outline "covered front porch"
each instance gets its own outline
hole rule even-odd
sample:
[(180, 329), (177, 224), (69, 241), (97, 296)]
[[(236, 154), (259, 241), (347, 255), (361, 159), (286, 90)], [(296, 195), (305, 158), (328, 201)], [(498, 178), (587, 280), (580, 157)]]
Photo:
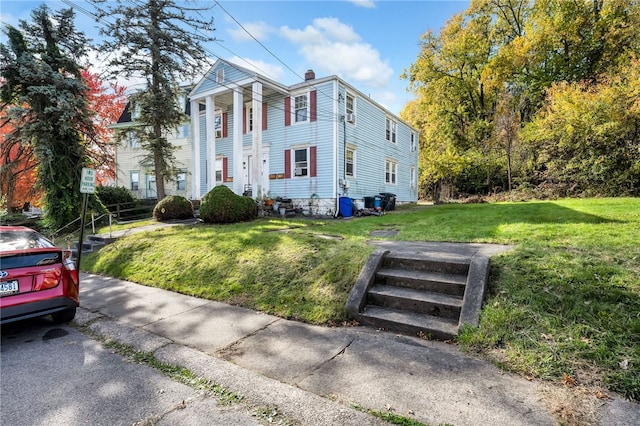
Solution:
[[(237, 195), (248, 195), (254, 198), (261, 198), (269, 193), (270, 153), (271, 144), (264, 136), (267, 129), (267, 104), (264, 99), (279, 93), (286, 94), (285, 90), (276, 83), (255, 79), (245, 79), (234, 82), (226, 80), (223, 73), (218, 72), (210, 74), (208, 79), (194, 88), (190, 95), (190, 114), (193, 139), (192, 152), (193, 164), (192, 199), (199, 199), (216, 185), (227, 184)], [(208, 89), (205, 83), (210, 83)]]

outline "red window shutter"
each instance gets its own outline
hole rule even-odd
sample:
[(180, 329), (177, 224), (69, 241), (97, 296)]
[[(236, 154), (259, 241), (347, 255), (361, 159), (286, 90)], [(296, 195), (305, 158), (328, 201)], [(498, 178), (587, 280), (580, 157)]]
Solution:
[(246, 108), (243, 108), (243, 119), (242, 117), (243, 123), (243, 134), (246, 134), (247, 132), (247, 121), (246, 112)]
[(222, 172), (222, 176), (223, 182), (226, 182), (227, 181), (228, 173), (228, 159), (227, 157), (223, 157)]
[(262, 131), (267, 130), (267, 104), (265, 101), (262, 105)]
[(228, 115), (227, 113), (223, 113), (222, 116), (222, 136), (223, 138), (228, 137), (228, 130), (227, 119)]
[(317, 90), (316, 92), (315, 90), (310, 92), (310, 121), (313, 122), (317, 121)]
[(311, 146), (309, 149), (309, 153), (310, 157), (309, 162), (309, 171), (310, 177), (315, 177), (317, 176), (316, 157), (316, 146)]
[(291, 150), (285, 150), (284, 155), (285, 153), (285, 160), (284, 158), (285, 164), (285, 178), (291, 178)]
[(285, 127), (286, 126), (290, 126), (291, 124), (291, 98), (289, 97), (285, 97), (284, 110)]

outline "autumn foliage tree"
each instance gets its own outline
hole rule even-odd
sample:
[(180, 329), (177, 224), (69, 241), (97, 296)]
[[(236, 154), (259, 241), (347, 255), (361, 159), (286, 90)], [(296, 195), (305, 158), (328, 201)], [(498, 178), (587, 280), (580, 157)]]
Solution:
[[(0, 147), (0, 185), (3, 207), (14, 209), (20, 208), (27, 202), (37, 205), (41, 204), (40, 200), (43, 195), (42, 189), (38, 184), (38, 159), (31, 143), (27, 140), (23, 140), (16, 128), (18, 124), (15, 105), (4, 103), (0, 115), (1, 124), (0, 133), (2, 140)], [(85, 93), (95, 132), (90, 144), (86, 144), (86, 153), (92, 166), (97, 169), (97, 179), (99, 184), (106, 184), (115, 180), (115, 149), (112, 136), (112, 131), (108, 126), (117, 120), (126, 102), (124, 87), (116, 84), (108, 87), (104, 85), (99, 76), (88, 69), (80, 69), (80, 76), (86, 87)], [(29, 103), (21, 107), (24, 112), (29, 108)]]
[(422, 37), (420, 54), (404, 75), (418, 99), (400, 114), (421, 130), (421, 145), (420, 178), (422, 194), (434, 192), (435, 200), (439, 196), (437, 188), (454, 185), (458, 193), (489, 193), (496, 188), (508, 190), (514, 186), (558, 185), (570, 189), (557, 195), (597, 194), (606, 195), (639, 194), (639, 140), (634, 113), (638, 83), (632, 71), (638, 67), (636, 58), (640, 57), (640, 3), (636, 0), (473, 0), (466, 11), (451, 18), (438, 34), (429, 31)]
[(36, 179), (37, 169), (36, 171), (37, 163), (30, 146), (22, 143), (18, 140), (7, 137), (15, 131), (11, 122), (8, 118), (5, 109), (0, 116), (1, 123), (0, 128), (0, 137), (2, 141), (0, 145), (0, 191), (2, 195), (0, 198), (0, 205), (11, 210), (16, 210), (20, 209), (28, 202), (39, 199), (41, 195), (34, 185)]
[(84, 35), (76, 31), (73, 21), (74, 15), (72, 8), (53, 13), (44, 5), (32, 12), (32, 24), (21, 20), (20, 29), (10, 26), (6, 27), (8, 43), (0, 45), (0, 74), (5, 83), (0, 87), (0, 98), (3, 110), (13, 126), (10, 133), (4, 136), (3, 146), (20, 144), (24, 146), (24, 153), (31, 153), (37, 164), (37, 179), (34, 186), (43, 190), (43, 200), (47, 211), (46, 220), (51, 228), (58, 229), (80, 217), (81, 195), (79, 191), (81, 169), (90, 164), (86, 148), (94, 141), (95, 133), (92, 115), (89, 110), (86, 94), (87, 88), (82, 78), (79, 59), (85, 56), (88, 42)]

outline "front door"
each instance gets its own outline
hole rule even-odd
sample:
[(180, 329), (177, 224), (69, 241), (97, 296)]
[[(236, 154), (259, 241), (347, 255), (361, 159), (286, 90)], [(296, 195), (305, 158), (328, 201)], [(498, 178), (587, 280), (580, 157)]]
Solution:
[(252, 154), (248, 154), (252, 151), (246, 148), (243, 158), (243, 187), (246, 193), (247, 188), (255, 190), (258, 184), (261, 188), (263, 194), (257, 194), (253, 190), (251, 196), (254, 198), (258, 198), (269, 193), (269, 147), (267, 146), (263, 147), (261, 155), (262, 159), (262, 163), (260, 180), (254, 179), (253, 165), (254, 157)]
[(253, 155), (244, 155), (243, 158), (243, 193), (246, 195), (254, 196), (252, 192), (253, 175), (252, 171), (253, 167)]

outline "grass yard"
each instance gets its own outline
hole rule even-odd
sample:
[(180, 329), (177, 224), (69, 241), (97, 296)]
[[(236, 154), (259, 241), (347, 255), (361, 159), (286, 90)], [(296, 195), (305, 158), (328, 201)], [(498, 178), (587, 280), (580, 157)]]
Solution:
[(260, 219), (250, 223), (220, 226), (204, 225), (161, 229), (122, 239), (83, 259), (82, 269), (196, 296), (240, 305), (291, 319), (318, 324), (336, 325), (347, 321), (345, 305), (348, 294), (367, 257), (374, 250), (367, 243), (370, 231), (394, 229), (400, 231), (396, 239), (411, 240), (515, 244), (516, 250), (493, 258), (490, 287), (478, 328), (464, 328), (457, 340), (463, 349), (481, 354), (504, 368), (530, 377), (562, 383), (604, 386), (636, 401), (640, 400), (640, 210), (640, 198), (598, 198), (532, 202), (425, 206), (397, 210), (381, 217), (373, 216), (348, 220)]

